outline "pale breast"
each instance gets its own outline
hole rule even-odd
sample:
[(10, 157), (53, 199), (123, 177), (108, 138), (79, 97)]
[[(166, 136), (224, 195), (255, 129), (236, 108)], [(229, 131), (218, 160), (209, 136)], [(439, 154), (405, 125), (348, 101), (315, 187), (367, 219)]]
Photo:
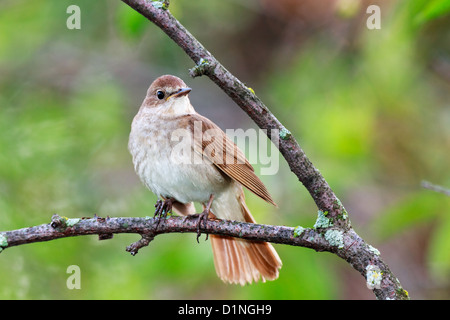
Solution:
[(132, 156), (135, 170), (144, 185), (157, 195), (176, 199), (181, 202), (185, 203), (193, 201), (198, 202), (207, 202), (210, 195), (222, 192), (229, 182), (229, 178), (225, 176), (211, 163), (207, 162), (195, 155), (192, 146), (192, 134), (189, 130), (188, 126), (183, 124), (182, 118), (165, 119), (158, 115), (147, 114), (143, 115), (138, 113), (133, 122), (129, 140), (129, 149)]

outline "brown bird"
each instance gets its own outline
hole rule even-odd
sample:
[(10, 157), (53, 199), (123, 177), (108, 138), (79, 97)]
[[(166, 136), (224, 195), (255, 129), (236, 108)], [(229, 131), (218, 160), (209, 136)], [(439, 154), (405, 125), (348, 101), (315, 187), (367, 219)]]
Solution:
[[(190, 102), (188, 95), (191, 90), (180, 78), (168, 74), (158, 78), (152, 83), (142, 104), (132, 123), (128, 147), (133, 159), (134, 168), (144, 185), (163, 200), (156, 209), (158, 213), (172, 209), (184, 216), (195, 214), (194, 202), (200, 202), (205, 209), (202, 219), (211, 212), (216, 218), (256, 223), (245, 203), (242, 185), (266, 201), (276, 206), (265, 186), (255, 174), (252, 166), (238, 148), (216, 124), (196, 112)], [(210, 235), (217, 275), (225, 282), (244, 284), (260, 280), (275, 280), (278, 276), (282, 263), (274, 248), (268, 242), (250, 241), (226, 236)]]

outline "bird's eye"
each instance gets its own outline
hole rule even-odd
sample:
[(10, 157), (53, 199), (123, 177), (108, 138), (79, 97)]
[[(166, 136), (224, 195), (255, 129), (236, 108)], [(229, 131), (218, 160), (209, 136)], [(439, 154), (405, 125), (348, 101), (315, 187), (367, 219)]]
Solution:
[(158, 99), (162, 100), (163, 99), (165, 95), (163, 91), (159, 90), (158, 90), (156, 94), (158, 98)]

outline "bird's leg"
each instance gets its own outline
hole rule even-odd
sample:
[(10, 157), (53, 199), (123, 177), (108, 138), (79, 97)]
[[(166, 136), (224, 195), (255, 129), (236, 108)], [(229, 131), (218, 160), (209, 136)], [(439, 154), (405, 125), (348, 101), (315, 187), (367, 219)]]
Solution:
[(166, 218), (168, 213), (173, 211), (172, 210), (172, 206), (176, 199), (172, 198), (167, 198), (169, 199), (162, 198), (165, 200), (158, 200), (156, 204), (155, 205), (156, 210), (155, 211), (154, 218), (158, 217), (159, 219), (156, 228), (157, 229), (161, 220)]
[[(208, 202), (202, 213), (199, 214), (199, 216), (197, 226), (197, 241), (199, 244), (199, 238), (201, 234), (200, 229), (201, 223), (202, 221), (206, 222), (210, 213), (211, 206), (215, 195), (211, 194)], [(208, 239), (208, 235), (207, 233), (205, 241), (206, 240)]]

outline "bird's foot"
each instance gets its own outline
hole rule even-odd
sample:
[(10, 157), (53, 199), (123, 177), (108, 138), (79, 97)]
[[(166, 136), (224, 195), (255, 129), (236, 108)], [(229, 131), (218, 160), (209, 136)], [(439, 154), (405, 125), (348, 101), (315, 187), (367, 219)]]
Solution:
[[(197, 235), (196, 239), (199, 244), (199, 239), (201, 235), (201, 231), (200, 231), (202, 220), (204, 223), (204, 227), (205, 225), (205, 223), (208, 219), (209, 212), (207, 211), (203, 211), (202, 213), (198, 213), (189, 215), (184, 217), (184, 221), (186, 221), (186, 219), (197, 219), (197, 225), (196, 223), (197, 229)], [(206, 234), (206, 237), (205, 242), (208, 238), (208, 234)]]
[[(197, 231), (197, 238), (196, 236), (197, 243), (199, 243), (199, 239), (201, 235), (200, 226), (201, 228), (201, 222), (203, 221), (205, 226), (205, 224), (208, 219), (209, 211), (206, 211), (206, 210), (199, 214), (198, 213)], [(206, 235), (205, 242), (208, 238), (208, 232)]]
[[(210, 211), (214, 196), (215, 195), (211, 194), (208, 202), (206, 206), (204, 206), (204, 209), (202, 213), (193, 215), (194, 216), (198, 216), (197, 229), (197, 237), (196, 239), (199, 244), (199, 239), (201, 235), (201, 233), (200, 229), (202, 221), (204, 222), (204, 227), (210, 213)], [(208, 234), (207, 232), (205, 241), (208, 240)]]
[(175, 200), (176, 199), (170, 198), (162, 200), (158, 200), (156, 204), (155, 205), (156, 210), (155, 208), (154, 218), (159, 218), (156, 228), (157, 229), (162, 219), (166, 219), (169, 212), (171, 213), (172, 211), (172, 206)]

